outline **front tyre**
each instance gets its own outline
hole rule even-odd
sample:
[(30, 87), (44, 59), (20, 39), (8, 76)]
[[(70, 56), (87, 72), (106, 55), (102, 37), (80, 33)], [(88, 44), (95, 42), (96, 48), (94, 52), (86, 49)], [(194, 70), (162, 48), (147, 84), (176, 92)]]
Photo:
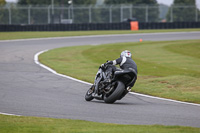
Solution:
[(113, 94), (108, 95), (110, 96), (104, 95), (104, 101), (107, 103), (113, 103), (120, 98), (124, 91), (125, 87), (124, 82), (123, 84), (120, 80), (119, 82), (118, 80), (117, 85), (115, 89), (112, 93)]
[(92, 86), (87, 92), (85, 96), (85, 100), (88, 101), (90, 101), (94, 99), (94, 96), (93, 98), (92, 94), (94, 91), (94, 85), (92, 85)]

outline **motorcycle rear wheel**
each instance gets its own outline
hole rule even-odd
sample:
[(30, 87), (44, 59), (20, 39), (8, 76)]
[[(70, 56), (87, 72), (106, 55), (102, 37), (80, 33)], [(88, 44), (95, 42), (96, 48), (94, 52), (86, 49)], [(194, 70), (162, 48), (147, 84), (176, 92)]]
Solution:
[(104, 95), (104, 99), (105, 103), (113, 103), (120, 98), (123, 93), (125, 89), (125, 87), (124, 82), (123, 84), (120, 80), (119, 82), (118, 80), (117, 85), (115, 89), (113, 93), (112, 91), (112, 94), (108, 95), (110, 96)]

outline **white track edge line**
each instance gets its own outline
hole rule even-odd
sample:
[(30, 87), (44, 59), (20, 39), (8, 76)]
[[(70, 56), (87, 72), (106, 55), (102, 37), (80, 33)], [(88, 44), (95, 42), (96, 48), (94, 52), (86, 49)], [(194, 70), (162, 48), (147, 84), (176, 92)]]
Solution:
[(200, 104), (198, 104), (186, 102), (175, 100), (164, 98), (157, 97), (143, 94), (132, 92), (128, 92), (131, 94), (140, 96), (154, 99), (166, 101), (178, 103), (184, 104), (191, 105), (199, 106), (200, 108)]
[(69, 76), (57, 73), (56, 71), (46, 66), (39, 62), (38, 58), (40, 54), (41, 54), (48, 51), (49, 50), (43, 50), (45, 51), (38, 52), (34, 57), (34, 59), (35, 63), (49, 71), (56, 75), (66, 78), (79, 82), (84, 84), (91, 85), (93, 85), (91, 83), (80, 80)]
[(0, 112), (1, 115), (5, 115), (14, 116), (22, 116), (20, 115), (12, 114)]
[[(57, 73), (57, 72), (50, 68), (40, 63), (38, 59), (39, 55), (43, 53), (49, 51), (47, 50), (43, 50), (45, 51), (41, 51), (36, 54), (35, 53), (34, 59), (35, 63), (46, 69), (54, 74), (58, 75), (59, 76), (73, 80), (84, 84), (91, 85), (92, 85), (91, 83), (87, 82), (77, 79), (76, 79), (72, 77)], [(129, 92), (130, 94), (144, 97), (155, 99), (160, 100), (173, 102), (178, 103), (191, 105), (200, 106), (200, 104), (198, 104), (186, 102), (179, 101), (170, 99), (163, 98), (147, 95), (133, 92)]]

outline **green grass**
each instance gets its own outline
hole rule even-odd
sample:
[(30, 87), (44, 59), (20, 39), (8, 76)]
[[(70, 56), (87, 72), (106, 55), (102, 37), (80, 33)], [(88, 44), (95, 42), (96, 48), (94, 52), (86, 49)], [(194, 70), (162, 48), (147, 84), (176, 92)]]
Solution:
[(102, 31), (67, 31), (49, 32), (15, 32), (0, 32), (0, 40), (6, 40), (21, 39), (38, 38), (55, 37), (62, 37), (75, 36), (79, 36), (96, 35), (100, 35), (117, 34), (127, 34), (144, 33), (148, 33), (165, 32), (185, 32), (196, 31), (200, 31), (200, 29), (196, 28), (198, 29), (173, 29), (155, 30), (141, 30), (137, 31), (125, 30), (120, 30)]
[(186, 40), (182, 41), (173, 41), (151, 42), (138, 42), (122, 43), (92, 46), (91, 45), (85, 46), (68, 47), (52, 50), (43, 54), (39, 56), (39, 60), (44, 64), (52, 68), (58, 72), (67, 75), (86, 81), (93, 83), (94, 77), (98, 69), (98, 66), (103, 63), (107, 60), (113, 60), (119, 57), (121, 51), (126, 49), (130, 50), (133, 54), (133, 59), (137, 62), (139, 72), (138, 77), (136, 84), (132, 89), (132, 91), (155, 96), (173, 99), (183, 101), (196, 103), (200, 103), (200, 56), (200, 40)]
[(122, 132), (129, 133), (181, 133), (198, 133), (200, 132), (200, 128), (187, 127), (177, 126), (172, 126), (150, 125), (125, 125), (113, 124), (103, 123), (91, 122), (80, 120), (55, 119), (51, 118), (26, 117), (20, 116), (10, 116), (0, 115), (0, 132), (3, 133), (30, 133), (34, 132), (37, 133), (98, 133), (124, 133)]

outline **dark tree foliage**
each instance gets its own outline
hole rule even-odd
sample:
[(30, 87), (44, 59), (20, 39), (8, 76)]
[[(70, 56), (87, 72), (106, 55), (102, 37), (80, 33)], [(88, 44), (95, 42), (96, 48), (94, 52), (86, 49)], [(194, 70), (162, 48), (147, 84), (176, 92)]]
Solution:
[[(53, 1), (49, 0), (19, 0), (18, 3), (18, 4), (23, 5), (51, 5), (51, 2)], [(95, 4), (96, 2), (96, 0), (73, 0), (73, 4), (76, 5), (84, 5)], [(56, 5), (60, 5), (65, 4), (63, 5), (68, 5), (68, 1), (70, 0), (54, 0), (54, 4)]]
[(0, 6), (7, 4), (6, 3), (6, 1), (4, 0), (0, 0)]
[[(0, 24), (5, 24), (7, 20), (3, 19), (6, 18), (8, 19), (7, 15), (8, 17), (8, 11), (5, 11), (5, 9), (0, 8)], [(4, 0), (0, 0), (0, 6), (4, 6), (6, 3), (6, 1)]]
[(150, 4), (154, 5), (152, 4), (157, 4), (157, 1), (155, 0), (105, 0), (105, 3), (108, 4), (134, 4), (138, 5), (143, 4), (147, 5), (148, 4), (149, 5)]
[[(62, 19), (73, 19), (74, 24), (75, 23), (88, 23), (91, 16), (92, 23), (95, 22), (93, 23), (109, 22), (110, 20), (109, 16), (110, 12), (110, 10), (111, 9), (102, 7), (103, 8), (97, 8), (93, 7), (89, 9), (90, 8), (76, 8), (76, 6), (85, 5), (88, 7), (91, 7), (87, 5), (94, 5), (96, 4), (96, 0), (73, 0), (73, 4), (74, 8), (72, 9), (70, 5), (73, 5), (68, 3), (69, 0), (54, 0), (54, 6), (58, 8), (53, 10), (52, 11), (52, 7), (50, 11), (51, 16), (51, 20), (54, 19), (56, 21), (60, 21), (60, 23)], [(155, 22), (159, 20), (159, 8), (156, 0), (105, 0), (105, 4), (108, 5), (113, 5), (117, 4), (118, 6), (117, 8), (113, 8), (112, 11), (112, 22), (117, 22), (130, 18), (135, 18), (140, 22)], [(47, 6), (51, 5), (52, 0), (18, 0), (18, 5), (23, 6), (32, 5), (33, 7), (36, 6), (42, 6), (47, 5)], [(48, 13), (46, 9), (41, 11), (37, 11), (40, 12), (39, 16), (35, 14), (38, 14), (36, 10), (31, 10), (31, 16), (33, 20), (33, 21), (31, 22), (36, 23), (36, 21), (40, 23), (46, 23), (45, 20), (47, 20)], [(131, 9), (129, 8), (121, 8), (120, 5), (123, 4), (132, 5)], [(67, 9), (59, 9), (59, 7), (68, 7), (70, 6), (69, 10)], [(45, 16), (46, 17), (41, 17), (41, 16)], [(19, 14), (23, 14), (23, 13), (19, 13)], [(26, 15), (28, 13), (24, 13)]]
[(174, 2), (172, 6), (170, 8), (167, 15), (167, 21), (179, 22), (183, 22), (196, 21), (196, 12), (197, 8), (196, 10), (195, 0), (174, 0)]
[[(134, 18), (141, 22), (147, 22), (145, 21), (152, 22), (158, 21), (159, 17), (159, 8), (156, 0), (105, 0), (105, 4), (111, 5), (112, 4), (126, 4), (134, 6), (132, 8), (132, 18)], [(120, 15), (120, 13), (121, 11), (116, 9), (115, 12)]]

